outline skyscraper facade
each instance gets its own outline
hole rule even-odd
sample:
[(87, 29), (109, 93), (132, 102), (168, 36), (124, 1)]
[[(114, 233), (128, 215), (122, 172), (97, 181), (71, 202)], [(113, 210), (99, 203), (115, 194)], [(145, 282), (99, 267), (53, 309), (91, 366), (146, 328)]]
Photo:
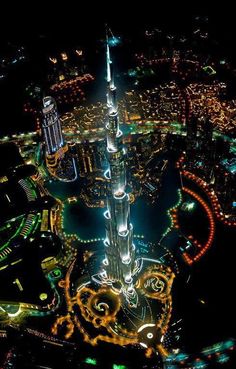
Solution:
[(47, 96), (48, 97), (43, 98), (43, 116), (44, 116), (42, 125), (44, 137), (45, 139), (46, 149), (47, 155), (52, 155), (54, 154), (64, 146), (64, 141), (62, 133), (61, 125), (59, 117), (55, 100), (51, 97)]
[(186, 140), (186, 150), (187, 154), (190, 159), (195, 155), (197, 146), (197, 141), (198, 121), (198, 117), (197, 117), (194, 115), (193, 115), (187, 120), (186, 125), (186, 135), (187, 133)]
[(43, 107), (42, 112), (43, 116), (42, 123), (42, 128), (45, 145), (46, 157), (46, 163), (49, 173), (58, 179), (64, 181), (74, 181), (77, 177), (77, 172), (74, 159), (69, 152), (68, 147), (64, 139), (62, 131), (61, 124), (55, 100), (52, 97), (48, 96), (43, 98)]
[(133, 284), (133, 279), (132, 277), (135, 266), (135, 246), (133, 243), (133, 227), (130, 221), (130, 211), (129, 196), (126, 192), (126, 177), (125, 154), (125, 150), (122, 144), (122, 132), (119, 127), (118, 110), (116, 96), (116, 87), (114, 83), (114, 73), (113, 66), (110, 55), (109, 43), (107, 41), (106, 50), (107, 74), (107, 103), (108, 115), (106, 125), (106, 148), (109, 167), (105, 173), (108, 183), (107, 209), (104, 214), (106, 226), (106, 236), (104, 241), (105, 249), (105, 258), (103, 261), (104, 269), (103, 274), (106, 279), (123, 290), (124, 293), (131, 306), (137, 304), (136, 293)]

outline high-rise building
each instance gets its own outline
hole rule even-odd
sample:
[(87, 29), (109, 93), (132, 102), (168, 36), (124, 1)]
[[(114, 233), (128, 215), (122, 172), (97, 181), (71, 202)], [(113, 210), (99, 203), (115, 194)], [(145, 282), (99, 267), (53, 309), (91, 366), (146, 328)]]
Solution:
[(51, 97), (47, 96), (48, 97), (43, 98), (43, 113), (44, 117), (42, 126), (45, 140), (46, 148), (47, 155), (52, 155), (59, 151), (64, 145), (64, 141), (61, 128), (61, 124), (60, 122), (56, 104), (55, 100)]
[(130, 211), (129, 196), (126, 192), (126, 179), (125, 156), (125, 150), (122, 144), (122, 132), (119, 127), (119, 122), (116, 95), (116, 88), (114, 82), (114, 73), (108, 42), (106, 48), (107, 76), (107, 100), (108, 118), (106, 124), (106, 144), (107, 156), (109, 167), (105, 173), (108, 183), (107, 210), (104, 212), (106, 227), (106, 236), (104, 241), (105, 249), (105, 258), (103, 261), (104, 268), (102, 274), (103, 278), (124, 291), (126, 298), (131, 306), (137, 305), (137, 295), (133, 285), (133, 279), (132, 277), (135, 265), (135, 246), (133, 243), (133, 227), (130, 221)]
[(200, 153), (202, 157), (207, 163), (211, 161), (213, 157), (214, 148), (213, 137), (213, 124), (209, 117), (207, 115), (205, 118), (200, 120), (199, 129), (199, 135), (198, 142)]
[(220, 201), (223, 212), (230, 216), (234, 216), (235, 218), (236, 212), (236, 161), (234, 157), (231, 158), (223, 159), (219, 164), (214, 166), (214, 186), (218, 197)]
[(198, 175), (208, 181), (212, 180), (213, 173), (212, 171), (214, 164), (214, 150), (215, 144), (213, 138), (213, 125), (211, 121), (208, 116), (199, 118), (198, 116), (192, 115), (190, 119), (187, 121), (186, 152), (188, 161), (188, 165), (189, 169), (193, 170)]
[[(162, 248), (159, 241), (157, 246), (159, 259), (143, 256), (142, 245), (151, 251), (153, 247), (149, 241), (144, 243), (137, 240), (136, 244), (139, 248), (137, 255), (133, 241), (133, 227), (130, 221), (130, 202), (129, 195), (126, 191), (126, 154), (122, 142), (122, 133), (119, 126), (118, 111), (116, 99), (116, 88), (114, 82), (114, 72), (107, 38), (106, 49), (107, 73), (107, 119), (105, 124), (106, 132), (106, 152), (108, 167), (105, 172), (106, 184), (105, 189), (107, 197), (107, 208), (104, 213), (106, 233), (104, 241), (104, 255), (98, 271), (96, 262), (101, 259), (99, 253), (92, 253), (91, 258), (80, 278), (76, 274), (76, 283), (71, 286), (75, 293), (73, 299), (80, 310), (81, 316), (86, 324), (80, 323), (78, 314), (73, 311), (74, 319), (76, 316), (76, 325), (81, 328), (85, 341), (94, 345), (99, 340), (116, 344), (123, 346), (137, 343), (151, 351), (158, 352), (162, 357), (166, 357), (168, 353), (165, 347), (165, 334), (170, 321), (172, 307), (171, 298), (171, 288), (174, 278), (174, 274), (171, 269), (172, 261), (166, 248)], [(93, 194), (93, 199), (97, 197), (98, 191)], [(89, 330), (92, 323), (92, 336)], [(98, 330), (96, 335), (94, 328)], [(93, 182), (93, 187), (97, 185)]]
[(194, 115), (193, 115), (187, 120), (186, 125), (186, 129), (187, 133), (186, 140), (186, 151), (188, 156), (190, 160), (194, 157), (196, 153), (197, 143), (197, 138), (198, 122), (198, 118)]
[(47, 167), (51, 175), (52, 175), (60, 180), (67, 181), (74, 181), (77, 177), (77, 173), (74, 159), (69, 152), (68, 146), (64, 140), (62, 131), (61, 124), (55, 100), (51, 97), (48, 96), (43, 98), (43, 107), (42, 111), (43, 115), (42, 126), (43, 135), (45, 143), (46, 161)]

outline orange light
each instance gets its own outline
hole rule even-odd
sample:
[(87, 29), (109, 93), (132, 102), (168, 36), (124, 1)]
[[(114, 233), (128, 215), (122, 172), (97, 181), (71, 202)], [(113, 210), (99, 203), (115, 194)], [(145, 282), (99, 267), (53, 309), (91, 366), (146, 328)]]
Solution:
[(57, 60), (58, 59), (54, 58), (49, 57), (49, 60), (54, 64), (58, 63), (57, 62)]
[(69, 60), (68, 59), (68, 57), (66, 53), (64, 52), (65, 53), (61, 53), (61, 57), (63, 61)]

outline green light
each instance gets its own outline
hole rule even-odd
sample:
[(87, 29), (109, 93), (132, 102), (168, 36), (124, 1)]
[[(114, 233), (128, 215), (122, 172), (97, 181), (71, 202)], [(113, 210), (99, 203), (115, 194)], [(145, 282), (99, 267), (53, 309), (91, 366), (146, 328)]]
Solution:
[(133, 77), (137, 75), (137, 71), (136, 71), (133, 69), (129, 69), (128, 72), (129, 77)]
[(113, 364), (113, 367), (111, 368), (116, 369), (127, 369), (127, 367), (125, 365)]
[(233, 340), (229, 340), (225, 342), (224, 343), (223, 345), (224, 347), (226, 349), (230, 348), (234, 346), (234, 341)]
[(59, 268), (55, 268), (52, 272), (53, 277), (56, 278), (60, 278), (62, 275), (61, 270)]
[(42, 301), (46, 300), (48, 296), (46, 292), (45, 294), (44, 292), (40, 294), (39, 297), (41, 301)]
[(183, 361), (187, 359), (188, 359), (188, 355), (184, 353), (179, 353), (176, 357), (177, 360), (179, 361)]
[(205, 369), (207, 365), (204, 361), (200, 360), (201, 361), (197, 361), (194, 363), (194, 367), (197, 369)]
[(212, 66), (208, 65), (210, 66), (206, 66), (202, 68), (207, 74), (211, 76), (212, 75), (216, 74), (216, 70), (213, 69)]
[(228, 361), (229, 360), (229, 356), (225, 354), (221, 354), (217, 359), (217, 362), (222, 363), (224, 363)]
[(183, 206), (183, 210), (189, 211), (189, 212), (193, 211), (196, 205), (195, 202), (186, 202)]
[(93, 358), (87, 357), (89, 358), (87, 358), (83, 361), (87, 364), (88, 364), (96, 366), (97, 364), (97, 360)]

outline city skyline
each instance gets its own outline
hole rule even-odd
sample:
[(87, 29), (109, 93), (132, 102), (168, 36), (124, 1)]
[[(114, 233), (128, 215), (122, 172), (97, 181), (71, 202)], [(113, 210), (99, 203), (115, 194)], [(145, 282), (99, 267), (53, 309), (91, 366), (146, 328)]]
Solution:
[[(77, 43), (69, 36), (75, 26), (68, 27), (60, 41), (60, 32), (48, 35), (46, 19), (43, 37), (34, 36), (41, 30), (32, 27), (32, 34), (23, 37), (24, 29), (19, 32), (18, 41), (4, 46), (0, 67), (0, 90), (5, 92), (2, 102), (7, 119), (2, 126), (0, 137), (0, 153), (3, 158), (0, 168), (0, 313), (1, 366), (5, 369), (62, 368), (155, 369), (217, 368), (228, 369), (235, 363), (236, 331), (234, 315), (235, 305), (233, 297), (234, 273), (234, 243), (236, 228), (236, 89), (234, 49), (229, 52), (230, 38), (227, 32), (221, 36), (217, 16), (194, 16), (178, 27), (176, 18), (172, 25), (162, 23), (175, 17), (166, 15), (161, 21), (145, 21), (145, 8), (143, 14), (139, 13), (134, 28), (126, 13), (122, 26), (115, 18), (105, 29), (102, 18), (94, 23), (99, 25), (94, 34), (84, 35)], [(13, 98), (4, 104), (12, 90)]]

